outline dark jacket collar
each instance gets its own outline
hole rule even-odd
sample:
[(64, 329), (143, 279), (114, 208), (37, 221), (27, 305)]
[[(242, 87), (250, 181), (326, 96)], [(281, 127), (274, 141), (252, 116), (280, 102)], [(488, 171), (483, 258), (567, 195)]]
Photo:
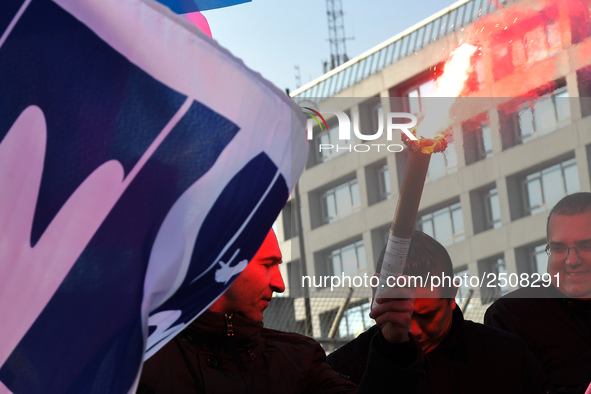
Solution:
[(221, 344), (229, 342), (233, 343), (237, 350), (252, 348), (260, 343), (260, 336), (263, 326), (263, 322), (255, 322), (238, 314), (228, 314), (206, 311), (190, 325), (189, 335), (191, 333), (196, 334), (196, 338), (193, 338), (196, 342), (208, 344), (212, 344), (216, 343)]
[(577, 313), (591, 312), (591, 300), (581, 300), (570, 297), (560, 292), (553, 284), (547, 287), (533, 288), (520, 292), (515, 292), (515, 294), (519, 294), (519, 298), (526, 298), (526, 296), (533, 298), (555, 299), (557, 301), (549, 301), (551, 302), (555, 302), (562, 306), (567, 310), (571, 310)]
[(459, 307), (457, 305), (453, 311), (452, 322), (450, 330), (447, 335), (437, 348), (427, 355), (432, 357), (444, 353), (446, 358), (461, 360), (467, 360), (467, 350), (464, 335), (464, 320), (463, 315)]

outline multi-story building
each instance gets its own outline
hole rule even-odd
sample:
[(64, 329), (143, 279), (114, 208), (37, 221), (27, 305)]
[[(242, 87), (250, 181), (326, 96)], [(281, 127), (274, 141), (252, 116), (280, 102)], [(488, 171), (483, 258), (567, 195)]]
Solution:
[[(303, 330), (309, 320), (312, 336), (319, 338), (354, 336), (372, 324), (368, 316), (370, 294), (361, 290), (333, 292), (328, 287), (301, 289), (301, 275), (372, 275), (376, 259), (386, 242), (406, 164), (407, 150), (394, 153), (385, 149), (362, 152), (373, 142), (353, 135), (350, 141), (338, 140), (339, 120), (322, 110), (333, 109), (345, 112), (368, 135), (379, 129), (379, 119), (388, 112), (407, 112), (423, 116), (430, 99), (435, 80), (453, 48), (466, 41), (478, 46), (469, 78), (448, 128), (449, 147), (444, 154), (433, 154), (415, 225), (445, 245), (452, 258), (456, 275), (483, 276), (502, 273), (517, 279), (520, 274), (546, 273), (545, 229), (548, 210), (564, 195), (578, 191), (591, 191), (591, 40), (591, 0), (496, 1), (496, 6), (487, 0), (471, 0), (458, 2), (291, 93), (293, 98), (303, 106), (315, 106), (325, 117), (329, 129), (314, 127), (307, 167), (276, 225), (284, 256), (284, 273), (289, 280), (287, 297), (276, 304), (288, 305), (292, 326), (270, 325)], [(473, 288), (464, 282), (457, 298), (467, 317), (480, 322), (489, 302), (520, 285), (515, 279), (500, 287), (497, 281), (485, 288)], [(320, 144), (337, 144), (354, 148), (320, 150)], [(275, 320), (277, 316), (272, 309), (265, 319)]]

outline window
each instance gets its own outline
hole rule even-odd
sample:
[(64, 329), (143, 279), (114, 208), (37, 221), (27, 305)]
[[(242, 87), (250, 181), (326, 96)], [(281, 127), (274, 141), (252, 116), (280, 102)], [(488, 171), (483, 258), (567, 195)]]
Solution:
[(515, 66), (525, 62), (529, 63), (541, 60), (561, 49), (562, 44), (561, 39), (561, 35), (557, 21), (551, 21), (545, 25), (539, 25), (525, 33), (522, 40), (518, 40), (514, 45), (514, 55), (513, 62)]
[[(380, 128), (380, 118), (383, 121), (384, 117), (382, 109), (381, 102), (378, 97), (378, 101), (373, 103), (368, 109), (370, 116), (370, 123), (371, 127), (370, 129), (372, 134), (376, 133)], [(383, 122), (382, 127), (384, 127)]]
[[(499, 274), (505, 274), (501, 277), (508, 279), (506, 275), (507, 271), (504, 257), (502, 254), (478, 261), (478, 266), (481, 277), (485, 277), (485, 282), (481, 287), (482, 304), (490, 303), (505, 294), (509, 292), (510, 288), (507, 281), (502, 280), (501, 283), (506, 286), (500, 287), (498, 282)], [(488, 287), (489, 281), (494, 278), (497, 278), (496, 287), (491, 287), (496, 284), (493, 281)]]
[(389, 237), (391, 224), (386, 226), (380, 227), (372, 230), (371, 233), (373, 250), (374, 260), (374, 268), (372, 272), (375, 272), (375, 267), (378, 263), (379, 257), (383, 249), (386, 245)]
[(478, 91), (485, 86), (485, 70), (484, 63), (481, 57), (476, 57), (472, 59), (473, 64), (472, 68), (468, 75), (468, 79), (466, 81), (464, 89), (467, 93), (473, 93)]
[(562, 41), (559, 24), (556, 19), (558, 18), (556, 7), (541, 11), (534, 16), (526, 20), (522, 19), (520, 23), (514, 24), (497, 38), (498, 44), (492, 49), (495, 54), (493, 69), (494, 76), (497, 80), (512, 73), (514, 69), (526, 65), (542, 60), (560, 51), (562, 47)]
[(427, 182), (436, 180), (452, 173), (457, 172), (457, 164), (458, 166), (457, 153), (451, 136), (448, 136), (448, 147), (444, 152), (432, 154), (427, 175)]
[(349, 307), (343, 315), (339, 325), (338, 336), (341, 337), (349, 337), (353, 338), (364, 332), (375, 324), (369, 316), (370, 308), (370, 302), (366, 302), (360, 305)]
[(465, 239), (463, 216), (460, 203), (458, 202), (429, 213), (419, 214), (417, 222), (417, 228), (436, 239), (443, 245), (449, 245)]
[(483, 188), (470, 192), (471, 207), (472, 211), (473, 225), (475, 234), (491, 229), (501, 227), (501, 219), (500, 206), (498, 194), (495, 184), (491, 184)]
[(378, 179), (379, 194), (380, 200), (384, 200), (390, 198), (391, 194), (391, 185), (389, 171), (388, 166), (389, 165), (385, 164), (377, 169)]
[[(318, 163), (326, 162), (349, 151), (348, 149), (344, 149), (345, 146), (349, 146), (351, 144), (351, 140), (339, 140), (339, 125), (338, 122), (329, 126), (329, 130), (324, 130), (316, 135), (314, 139), (316, 151), (316, 158)], [(332, 144), (335, 148), (333, 149), (320, 149), (322, 144)], [(338, 147), (343, 147), (343, 149), (338, 149)]]
[[(428, 109), (426, 104), (431, 104), (424, 99), (433, 97), (436, 89), (436, 85), (435, 81), (441, 74), (443, 70), (442, 64), (438, 64), (433, 66), (419, 74), (418, 76), (393, 87), (389, 90), (391, 109), (394, 112), (409, 112), (417, 116), (420, 121), (424, 114)], [(437, 98), (433, 102), (437, 103)]]
[(566, 195), (574, 192), (580, 189), (578, 170), (575, 159), (573, 158), (535, 172), (525, 175), (522, 179), (522, 190), (526, 215), (531, 215), (551, 209), (557, 201)]
[(327, 264), (330, 272), (332, 269), (332, 275), (340, 275), (342, 274), (352, 276), (357, 275), (361, 272), (366, 271), (367, 266), (364, 245), (362, 239), (352, 244), (330, 251), (327, 255)]
[(420, 114), (424, 109), (424, 102), (423, 98), (428, 97), (432, 97), (435, 91), (435, 87), (436, 87), (434, 79), (431, 79), (410, 89), (406, 95), (408, 98), (408, 104), (409, 112), (415, 114)]
[(334, 188), (330, 189), (323, 193), (321, 197), (322, 205), (323, 223), (332, 223), (360, 210), (359, 186), (356, 178)]
[(498, 193), (496, 188), (497, 187), (482, 191), (481, 196), (483, 203), (484, 201), (485, 228), (488, 229), (497, 228), (501, 226), (501, 218), (499, 200)]
[(483, 160), (492, 156), (493, 152), (491, 130), (486, 113), (482, 114), (474, 118), (464, 122), (462, 125), (464, 146), (465, 162), (468, 165)]
[(537, 272), (542, 274), (547, 272), (548, 257), (545, 251), (545, 242), (532, 248), (530, 255), (530, 262), (531, 272)]
[(353, 126), (361, 135), (374, 136), (379, 130), (384, 131), (384, 117), (382, 109), (380, 97), (372, 97), (359, 105), (359, 114), (353, 113)]
[(283, 230), (284, 238), (286, 241), (298, 235), (297, 228), (297, 219), (295, 215), (296, 212), (294, 208), (294, 199), (287, 202), (282, 211)]
[(301, 267), (300, 260), (296, 260), (286, 264), (287, 280), (287, 284), (289, 288), (289, 293), (290, 297), (294, 298), (303, 297), (302, 277)]
[(554, 130), (561, 126), (566, 120), (570, 119), (570, 108), (568, 99), (564, 100), (559, 98), (568, 98), (568, 94), (565, 88), (561, 88), (551, 95), (547, 95), (541, 98), (533, 104), (523, 106), (518, 112), (518, 118), (521, 142), (525, 143), (531, 140)]
[(581, 107), (582, 117), (585, 117), (591, 115), (591, 66), (588, 66), (582, 69), (576, 71), (577, 78), (577, 82), (579, 93)]
[(584, 41), (586, 38), (591, 36), (591, 4), (586, 0), (571, 0), (569, 3), (569, 12), (572, 42), (574, 44)]
[(389, 169), (385, 158), (366, 167), (365, 170), (367, 191), (368, 205), (372, 205), (378, 202), (391, 198), (391, 186)]
[(530, 274), (535, 273), (543, 274), (547, 272), (548, 257), (545, 251), (546, 242), (545, 240), (541, 240), (536, 243), (520, 247), (515, 249), (515, 253), (518, 272), (521, 273), (526, 273)]
[[(338, 328), (336, 332), (336, 337), (345, 338), (352, 338), (357, 336), (371, 327), (375, 324), (369, 316), (370, 304), (367, 300), (353, 302), (344, 312), (338, 324)], [(333, 326), (336, 322), (336, 318), (338, 314), (338, 309), (331, 309), (318, 315), (320, 326), (321, 336), (328, 337)]]
[(507, 149), (515, 145), (528, 142), (558, 129), (570, 123), (571, 117), (570, 108), (570, 104), (565, 86), (564, 86), (549, 93), (545, 94), (538, 98), (524, 102), (520, 104), (514, 101), (508, 104), (505, 109), (501, 109), (499, 114), (501, 125), (501, 133), (503, 144), (503, 149)]
[[(467, 310), (471, 309), (471, 304), (468, 303), (471, 298), (474, 291), (470, 288), (469, 279), (469, 272), (466, 266), (458, 268), (454, 273), (454, 276), (461, 278), (461, 284), (458, 289), (455, 299), (457, 305), (461, 308), (463, 313), (467, 312)], [(467, 308), (464, 309), (464, 304), (465, 306), (467, 302)]]

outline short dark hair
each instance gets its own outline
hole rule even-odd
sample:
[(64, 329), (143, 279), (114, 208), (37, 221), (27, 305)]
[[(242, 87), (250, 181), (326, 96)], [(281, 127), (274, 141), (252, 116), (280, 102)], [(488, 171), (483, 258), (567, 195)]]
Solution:
[(553, 215), (565, 215), (570, 216), (582, 213), (591, 210), (591, 192), (579, 192), (563, 197), (551, 210), (547, 220), (547, 234), (548, 234), (550, 219)]
[[(437, 276), (441, 277), (443, 273), (447, 276), (453, 277), (453, 265), (450, 257), (445, 247), (432, 237), (421, 231), (415, 230), (413, 233), (409, 250), (404, 270), (404, 275), (415, 276), (419, 276), (426, 280), (428, 276)], [(447, 298), (455, 294), (455, 290), (452, 294), (453, 284), (451, 287), (444, 283), (442, 294), (442, 298)], [(385, 246), (380, 255), (376, 268), (376, 273), (380, 272), (385, 252)], [(450, 288), (450, 291), (445, 290)]]

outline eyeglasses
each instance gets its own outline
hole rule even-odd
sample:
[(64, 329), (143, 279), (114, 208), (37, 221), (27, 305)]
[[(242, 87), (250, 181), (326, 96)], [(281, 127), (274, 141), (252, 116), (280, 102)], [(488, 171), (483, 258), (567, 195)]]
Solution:
[(563, 245), (552, 245), (548, 244), (545, 249), (548, 256), (553, 256), (557, 258), (565, 258), (569, 256), (570, 250), (574, 250), (579, 257), (586, 257), (591, 256), (591, 244), (583, 244), (571, 247)]

